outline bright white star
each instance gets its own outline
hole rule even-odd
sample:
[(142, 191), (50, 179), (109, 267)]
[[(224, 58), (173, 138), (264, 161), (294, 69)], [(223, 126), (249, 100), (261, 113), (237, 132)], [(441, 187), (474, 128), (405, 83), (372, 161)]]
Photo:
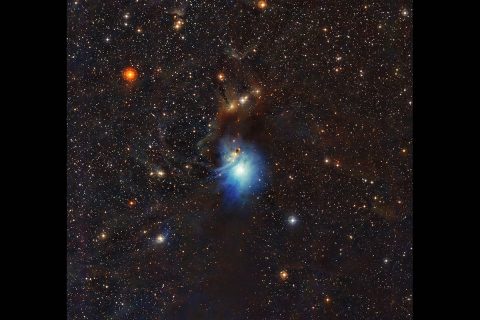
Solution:
[(164, 236), (160, 234), (160, 235), (157, 236), (156, 241), (156, 242), (160, 244), (165, 242), (165, 238)]
[(236, 171), (234, 171), (237, 176), (239, 176), (239, 177), (244, 175), (246, 171), (246, 169), (244, 165), (245, 164), (239, 163), (241, 164), (236, 165), (235, 170)]
[(298, 221), (298, 220), (295, 216), (291, 215), (293, 216), (289, 216), (288, 219), (288, 223), (291, 225), (295, 225)]

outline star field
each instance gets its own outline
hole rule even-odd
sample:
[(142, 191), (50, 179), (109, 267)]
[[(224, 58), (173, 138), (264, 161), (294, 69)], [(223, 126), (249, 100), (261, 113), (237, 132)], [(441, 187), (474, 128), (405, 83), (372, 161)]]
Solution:
[(67, 199), (67, 313), (69, 319), (412, 319), (412, 19), (411, 1), (270, 1), (240, 0), (182, 1), (142, 0), (122, 1), (68, 0), (67, 9)]

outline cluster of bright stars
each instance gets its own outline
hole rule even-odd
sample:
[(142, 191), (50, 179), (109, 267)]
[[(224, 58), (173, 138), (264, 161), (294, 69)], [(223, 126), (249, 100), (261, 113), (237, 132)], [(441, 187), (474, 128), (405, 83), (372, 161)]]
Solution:
[(230, 163), (234, 162), (236, 158), (240, 155), (241, 151), (241, 149), (239, 148), (235, 148), (237, 149), (233, 150), (227, 158), (228, 159), (226, 159), (228, 163)]
[(154, 176), (163, 177), (166, 175), (166, 172), (162, 170), (158, 170), (156, 171), (152, 171), (150, 172), (150, 176)]
[[(245, 94), (239, 97), (237, 102), (237, 100), (232, 101), (228, 104), (227, 108), (230, 112), (231, 111), (235, 110), (239, 105), (244, 105), (248, 103), (249, 99), (250, 99), (250, 94), (254, 96), (258, 97), (259, 99), (261, 92), (260, 88), (256, 87), (249, 94)], [(224, 72), (219, 72), (216, 77), (218, 81), (223, 82), (226, 80), (226, 76)]]
[[(185, 22), (182, 18), (176, 15), (174, 17), (173, 30), (177, 31), (181, 30), (184, 26)], [(130, 13), (126, 12), (123, 16), (123, 24), (124, 26), (128, 26), (130, 22), (128, 22), (131, 17)], [(143, 30), (140, 26), (136, 28), (136, 32), (140, 34), (144, 33), (143, 32)], [(112, 38), (108, 37), (107, 36), (106, 41), (106, 42), (110, 42)], [(75, 4), (78, 4), (78, 1), (76, 1)]]
[(127, 13), (123, 16), (125, 20), (124, 22), (124, 26), (128, 26), (128, 24), (127, 20), (130, 18), (130, 14), (128, 13)]
[(242, 104), (242, 105), (246, 103), (247, 102), (249, 97), (247, 96), (249, 95), (244, 95), (246, 96), (242, 96), (239, 100), (240, 104)]
[(334, 166), (338, 168), (339, 166), (340, 168), (340, 162), (337, 160), (332, 160), (329, 158), (325, 158), (324, 161), (324, 163), (328, 165), (330, 164), (334, 164)]
[(249, 100), (249, 95), (243, 95), (238, 99), (238, 103), (237, 101), (233, 101), (228, 104), (228, 110), (231, 111), (235, 110), (239, 105), (242, 106), (246, 104)]
[(174, 18), (174, 22), (173, 26), (174, 30), (178, 31), (182, 29), (185, 23), (183, 19), (179, 17), (175, 16)]

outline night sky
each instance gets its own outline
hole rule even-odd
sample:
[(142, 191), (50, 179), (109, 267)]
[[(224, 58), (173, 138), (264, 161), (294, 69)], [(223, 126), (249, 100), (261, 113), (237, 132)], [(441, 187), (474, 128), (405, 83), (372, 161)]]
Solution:
[(129, 1), (67, 0), (67, 314), (70, 319), (412, 319), (412, 14), (410, 1), (314, 1), (201, 0), (179, 1), (140, 0)]

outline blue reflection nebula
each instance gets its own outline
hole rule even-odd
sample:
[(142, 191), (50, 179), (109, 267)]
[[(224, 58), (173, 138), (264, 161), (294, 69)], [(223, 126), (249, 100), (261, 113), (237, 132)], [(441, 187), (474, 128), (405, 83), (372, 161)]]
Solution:
[(227, 139), (223, 139), (220, 143), (221, 167), (216, 170), (219, 179), (225, 195), (226, 199), (232, 201), (245, 201), (249, 196), (260, 190), (264, 187), (264, 167), (263, 160), (260, 154), (252, 144), (245, 143), (240, 140)]

